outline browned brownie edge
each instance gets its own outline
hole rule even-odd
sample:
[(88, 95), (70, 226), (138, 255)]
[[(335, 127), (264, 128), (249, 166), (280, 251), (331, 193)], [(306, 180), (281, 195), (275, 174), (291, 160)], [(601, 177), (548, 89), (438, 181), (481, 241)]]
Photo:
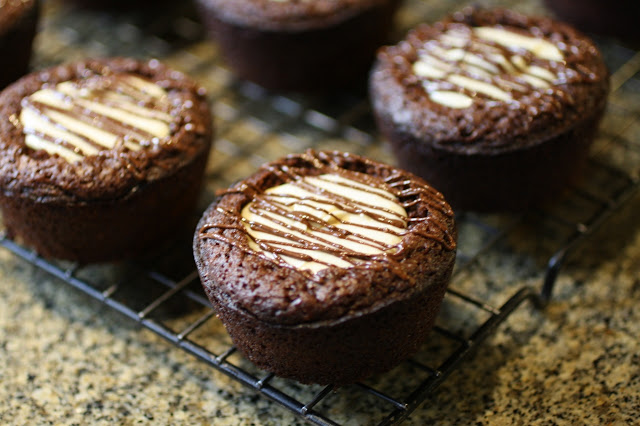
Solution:
[(44, 257), (71, 260), (84, 264), (89, 263), (121, 260), (144, 255), (158, 248), (168, 239), (185, 230), (186, 220), (194, 211), (199, 195), (208, 155), (204, 152), (171, 175), (139, 186), (128, 195), (120, 199), (104, 201), (69, 202), (52, 200), (42, 201), (28, 197), (0, 195), (0, 204), (7, 237), (15, 239), (28, 246)]
[(426, 144), (411, 133), (402, 131), (386, 117), (376, 115), (376, 120), (381, 132), (389, 142), (400, 166), (426, 179), (445, 195), (452, 206), (456, 209), (484, 212), (501, 211), (520, 211), (533, 205), (552, 201), (560, 197), (568, 186), (579, 181), (583, 176), (589, 151), (595, 136), (604, 108), (600, 108), (592, 115), (576, 123), (574, 127), (537, 145), (507, 152), (465, 154), (452, 152), (441, 147)]
[(218, 299), (210, 290), (211, 286), (205, 282), (205, 288), (217, 314), (224, 324), (238, 349), (250, 360), (259, 367), (282, 377), (294, 379), (304, 383), (334, 384), (338, 385), (353, 383), (375, 374), (387, 371), (416, 352), (428, 337), (439, 311), (450, 276), (450, 271), (433, 277), (431, 286), (407, 299), (397, 300), (375, 311), (352, 315), (346, 319), (298, 326), (281, 326), (267, 323), (246, 312)]

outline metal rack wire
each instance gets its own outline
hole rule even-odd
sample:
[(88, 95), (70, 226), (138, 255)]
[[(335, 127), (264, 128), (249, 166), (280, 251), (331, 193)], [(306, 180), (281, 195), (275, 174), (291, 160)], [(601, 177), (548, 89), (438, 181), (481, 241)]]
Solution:
[[(584, 183), (568, 192), (562, 202), (518, 216), (460, 214), (457, 218), (460, 230), (458, 261), (442, 314), (432, 336), (419, 354), (386, 375), (344, 388), (303, 386), (259, 370), (237, 353), (202, 292), (191, 258), (190, 235), (144, 260), (126, 264), (85, 266), (46, 260), (6, 238), (0, 238), (0, 245), (45, 271), (121, 313), (223, 373), (297, 414), (300, 418), (319, 425), (337, 424), (348, 415), (341, 399), (368, 398), (379, 402), (377, 411), (363, 413), (367, 423), (397, 424), (408, 416), (517, 309), (528, 301), (543, 306), (551, 296), (556, 278), (566, 259), (596, 230), (633, 198), (640, 188), (640, 53), (603, 39), (601, 45), (613, 72), (611, 101)], [(188, 9), (152, 23), (145, 16), (119, 16), (67, 10), (47, 2), (46, 21), (40, 37), (37, 58), (38, 67), (83, 56), (124, 55), (157, 57), (197, 78), (209, 90), (217, 123), (217, 139), (207, 177), (207, 188), (201, 207), (211, 202), (213, 191), (245, 176), (263, 162), (308, 147), (338, 148), (380, 159), (390, 158), (385, 146), (377, 137), (363, 89), (327, 96), (282, 95), (270, 93), (257, 86), (235, 80), (221, 63), (214, 44), (200, 38), (202, 31)], [(533, 262), (535, 275), (545, 279), (542, 286), (514, 287), (492, 283), (493, 259)], [(450, 5), (442, 1), (437, 8), (415, 0), (408, 7), (416, 21), (443, 14)], [(416, 23), (404, 16), (404, 28)], [(519, 281), (514, 276), (507, 284)], [(545, 235), (542, 244), (536, 238)]]

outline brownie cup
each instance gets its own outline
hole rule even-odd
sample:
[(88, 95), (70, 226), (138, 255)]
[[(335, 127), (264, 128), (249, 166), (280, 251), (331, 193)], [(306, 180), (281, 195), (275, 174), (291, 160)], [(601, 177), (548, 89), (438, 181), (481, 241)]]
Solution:
[(453, 213), (441, 194), (417, 177), (405, 171), (348, 153), (308, 151), (267, 164), (252, 176), (225, 191), (204, 213), (194, 237), (194, 254), (204, 289), (238, 349), (260, 368), (304, 383), (347, 384), (390, 369), (414, 353), (426, 339), (441, 305), (455, 260), (456, 236)]
[(365, 77), (375, 55), (375, 50), (386, 41), (386, 37), (392, 23), (394, 14), (401, 0), (220, 0), (197, 0), (204, 22), (213, 37), (219, 44), (229, 66), (239, 77), (255, 82), (269, 89), (284, 90), (313, 91), (344, 86), (360, 76)]
[(32, 247), (43, 256), (77, 261), (83, 263), (115, 260), (144, 254), (180, 229), (196, 204), (211, 143), (212, 125), (204, 90), (183, 74), (166, 67), (155, 60), (143, 61), (121, 58), (87, 60), (55, 67), (27, 75), (0, 93), (0, 204), (7, 235)]
[(568, 25), (547, 18), (526, 16), (507, 10), (483, 10), (469, 8), (433, 25), (422, 25), (413, 30), (399, 44), (381, 49), (370, 77), (370, 93), (377, 122), (382, 133), (390, 143), (401, 166), (423, 177), (441, 191), (454, 208), (484, 211), (517, 210), (557, 197), (570, 184), (579, 179), (585, 165), (590, 147), (605, 107), (609, 86), (608, 73), (600, 53), (592, 41)]
[(603, 0), (545, 0), (546, 6), (550, 9), (560, 18), (571, 23), (582, 30), (600, 34), (617, 36), (623, 39), (636, 42), (640, 41), (640, 6), (640, 2), (636, 0), (618, 0), (614, 2), (610, 2)]
[(27, 73), (32, 51), (32, 44), (36, 31), (39, 14), (39, 0), (0, 0), (0, 55), (3, 59), (0, 69), (0, 90)]

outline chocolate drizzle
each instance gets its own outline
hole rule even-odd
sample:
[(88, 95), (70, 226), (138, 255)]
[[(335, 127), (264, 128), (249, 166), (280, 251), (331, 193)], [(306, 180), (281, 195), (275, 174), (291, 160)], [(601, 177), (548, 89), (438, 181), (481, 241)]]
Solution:
[[(421, 82), (428, 95), (436, 102), (446, 104), (434, 96), (444, 92), (461, 94), (455, 99), (461, 102), (459, 107), (471, 106), (463, 100), (481, 99), (485, 101), (512, 102), (518, 103), (521, 98), (527, 97), (535, 90), (551, 96), (561, 98), (567, 96), (560, 86), (567, 84), (592, 82), (596, 76), (578, 66), (572, 68), (565, 60), (559, 48), (550, 41), (530, 33), (524, 34), (516, 28), (497, 26), (477, 28), (460, 23), (451, 23), (437, 36), (422, 42), (417, 59), (413, 64), (413, 76)], [(494, 32), (501, 32), (501, 37), (514, 37), (519, 40), (539, 44), (527, 49), (520, 46), (510, 46), (508, 41), (498, 42)]]
[[(407, 39), (396, 45), (381, 50), (379, 60), (411, 97), (417, 101), (426, 98), (430, 109), (435, 104), (446, 106), (454, 113), (459, 109), (486, 110), (501, 107), (514, 111), (521, 111), (529, 117), (550, 116), (555, 120), (563, 120), (562, 111), (568, 107), (575, 108), (583, 99), (576, 98), (583, 87), (602, 85), (608, 74), (595, 45), (588, 39), (567, 25), (542, 17), (529, 17), (504, 9), (488, 10), (470, 7), (454, 14), (442, 21), (432, 25), (424, 24), (409, 32)], [(381, 72), (382, 67), (377, 66), (377, 74)]]
[(52, 153), (56, 153), (70, 161), (78, 160), (87, 155), (94, 155), (100, 151), (123, 146), (134, 152), (148, 145), (161, 143), (170, 136), (170, 130), (175, 118), (170, 114), (171, 108), (166, 91), (153, 83), (133, 74), (123, 74), (95, 75), (83, 79), (64, 82), (52, 87), (46, 87), (22, 100), (22, 110), (20, 118), (27, 145), (34, 149), (43, 149)]
[[(345, 165), (351, 155), (345, 154), (309, 151), (294, 157), (302, 164), (292, 164), (287, 159), (264, 166), (263, 171), (274, 177), (275, 184), (260, 188), (245, 182), (223, 192), (221, 197), (239, 195), (245, 200), (237, 210), (216, 209), (225, 220), (208, 221), (199, 230), (199, 239), (213, 239), (233, 246), (249, 254), (255, 254), (282, 267), (293, 269), (316, 282), (318, 272), (328, 267), (374, 269), (388, 269), (404, 280), (409, 278), (403, 269), (401, 261), (405, 256), (405, 239), (410, 235), (434, 242), (446, 250), (455, 250), (456, 243), (447, 226), (453, 214), (440, 193), (428, 186), (419, 184), (402, 171), (389, 168), (390, 173), (383, 176), (372, 175), (365, 170), (355, 170)], [(243, 238), (234, 238), (225, 231), (240, 232)], [(356, 157), (368, 167), (377, 163)], [(362, 195), (374, 201), (362, 201)], [(311, 262), (312, 266), (300, 266), (305, 262)], [(252, 220), (242, 217), (250, 214)], [(360, 194), (351, 198), (348, 194)]]

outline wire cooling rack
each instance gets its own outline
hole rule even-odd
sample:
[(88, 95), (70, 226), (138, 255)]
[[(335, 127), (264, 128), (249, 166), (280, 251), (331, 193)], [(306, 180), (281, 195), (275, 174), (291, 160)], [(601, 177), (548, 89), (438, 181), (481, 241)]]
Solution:
[[(384, 375), (348, 387), (308, 386), (279, 378), (256, 368), (237, 352), (202, 292), (191, 256), (191, 233), (155, 254), (134, 263), (86, 266), (46, 260), (8, 239), (0, 237), (0, 245), (43, 270), (109, 306), (249, 388), (287, 408), (306, 421), (320, 425), (339, 424), (357, 416), (359, 423), (397, 424), (410, 415), (510, 314), (528, 300), (541, 307), (550, 299), (555, 281), (567, 257), (591, 234), (634, 197), (640, 187), (640, 53), (610, 40), (598, 40), (613, 75), (610, 103), (583, 183), (567, 192), (560, 202), (517, 216), (458, 214), (459, 250), (454, 277), (434, 332), (416, 356)], [(37, 68), (88, 56), (113, 56), (156, 57), (198, 79), (209, 91), (217, 127), (217, 137), (211, 159), (200, 210), (212, 201), (214, 191), (250, 174), (262, 163), (305, 148), (341, 149), (388, 162), (392, 157), (376, 133), (363, 87), (340, 93), (312, 96), (273, 94), (255, 85), (234, 79), (221, 62), (215, 45), (203, 38), (203, 31), (189, 5), (180, 4), (158, 15), (131, 12), (125, 15), (105, 14), (67, 9), (57, 3), (45, 2), (45, 21), (39, 36), (35, 60)], [(411, 1), (401, 10), (396, 38), (419, 21), (432, 21), (461, 5), (453, 1), (425, 2)], [(527, 11), (528, 2), (504, 2)], [(499, 278), (506, 269), (512, 275)], [(523, 285), (533, 278), (536, 285)], [(362, 413), (353, 413), (360, 407), (366, 407)]]

